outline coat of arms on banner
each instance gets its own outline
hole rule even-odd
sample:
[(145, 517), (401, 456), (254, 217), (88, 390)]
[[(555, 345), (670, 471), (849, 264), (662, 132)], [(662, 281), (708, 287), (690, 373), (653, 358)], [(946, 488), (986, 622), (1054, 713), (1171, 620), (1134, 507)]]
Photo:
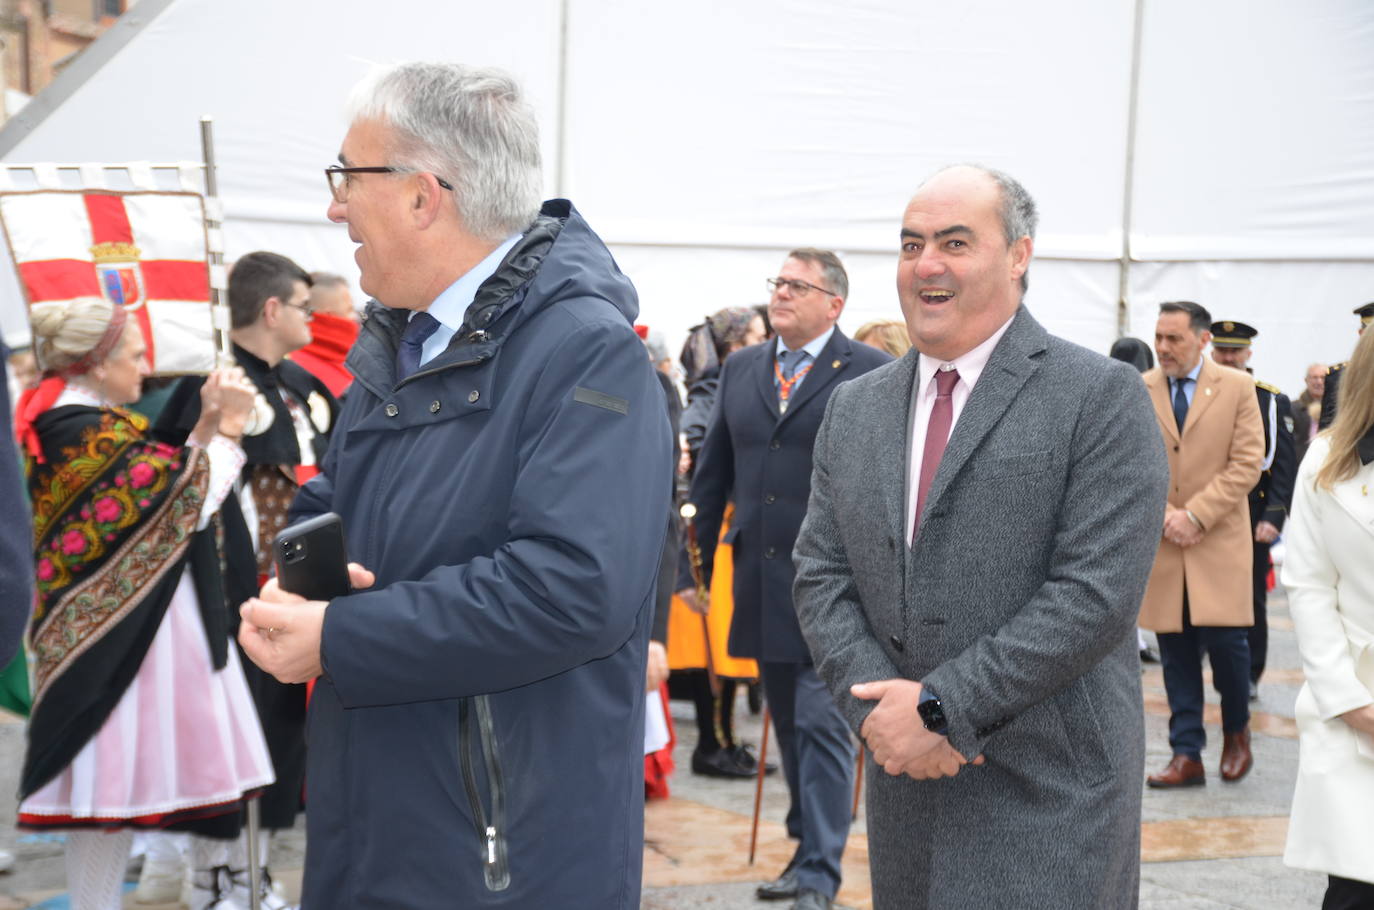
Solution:
[(164, 375), (207, 372), (215, 365), (216, 347), (211, 308), (203, 198), (193, 193), (41, 190), (0, 194), (0, 214), (28, 304), (97, 295), (127, 308), (143, 332), (153, 373)]

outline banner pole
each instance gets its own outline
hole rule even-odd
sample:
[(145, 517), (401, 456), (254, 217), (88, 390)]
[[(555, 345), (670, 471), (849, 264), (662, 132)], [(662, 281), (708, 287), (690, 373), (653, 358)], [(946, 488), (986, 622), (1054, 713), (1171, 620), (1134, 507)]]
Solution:
[[(213, 137), (213, 120), (207, 114), (200, 119), (200, 132), (205, 178), (205, 196), (218, 199), (218, 190)], [(214, 324), (214, 332), (221, 365), (233, 363), (227, 328)], [(210, 300), (212, 308), (212, 323), (216, 322), (214, 314), (222, 313), (225, 305), (221, 289), (211, 279), (210, 286)], [(222, 251), (207, 249), (209, 267), (222, 266), (224, 261)], [(222, 230), (222, 222), (211, 218), (207, 208), (205, 221), (207, 233), (211, 230)]]

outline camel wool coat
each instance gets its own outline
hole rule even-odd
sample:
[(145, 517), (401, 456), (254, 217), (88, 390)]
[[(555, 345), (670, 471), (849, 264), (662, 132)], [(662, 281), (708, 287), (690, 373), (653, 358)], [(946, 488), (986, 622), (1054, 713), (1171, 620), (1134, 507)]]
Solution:
[(1185, 583), (1192, 625), (1204, 627), (1250, 627), (1253, 623), (1251, 572), (1254, 551), (1247, 494), (1259, 479), (1264, 455), (1264, 433), (1253, 378), (1241, 371), (1219, 365), (1204, 356), (1194, 396), (1181, 434), (1176, 424), (1167, 377), (1158, 367), (1143, 375), (1162, 435), (1170, 470), (1168, 505), (1193, 511), (1205, 531), (1202, 541), (1185, 549), (1163, 539), (1162, 533), (1140, 615), (1140, 626), (1158, 633), (1182, 632)]

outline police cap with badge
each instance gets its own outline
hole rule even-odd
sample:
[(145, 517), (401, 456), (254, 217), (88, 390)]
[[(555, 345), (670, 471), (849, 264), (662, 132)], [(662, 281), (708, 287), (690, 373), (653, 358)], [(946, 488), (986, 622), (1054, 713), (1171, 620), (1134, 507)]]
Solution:
[(1251, 346), (1253, 340), (1259, 333), (1257, 329), (1242, 322), (1228, 321), (1217, 321), (1210, 325), (1213, 346), (1238, 348)]

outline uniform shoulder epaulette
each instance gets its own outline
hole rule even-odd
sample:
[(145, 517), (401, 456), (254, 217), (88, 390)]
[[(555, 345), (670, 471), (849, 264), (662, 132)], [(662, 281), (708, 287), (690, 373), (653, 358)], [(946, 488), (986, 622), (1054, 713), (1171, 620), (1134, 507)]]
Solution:
[(1256, 379), (1255, 383), (1257, 387), (1276, 395), (1282, 394), (1282, 390), (1267, 382)]
[(1331, 364), (1328, 368), (1328, 375), (1340, 371), (1347, 365), (1348, 361)]

